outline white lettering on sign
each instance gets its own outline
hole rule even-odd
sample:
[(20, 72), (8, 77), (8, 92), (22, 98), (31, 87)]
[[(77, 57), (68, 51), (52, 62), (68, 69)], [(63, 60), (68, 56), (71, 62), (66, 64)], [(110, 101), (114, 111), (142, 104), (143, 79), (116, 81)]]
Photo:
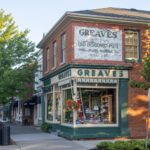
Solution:
[(72, 72), (72, 76), (77, 77), (92, 77), (107, 78), (128, 78), (128, 71), (126, 70), (120, 70), (104, 69), (73, 69)]
[[(70, 83), (71, 78), (82, 78), (82, 82), (86, 81), (84, 82), (105, 83), (105, 80), (107, 84), (108, 83), (112, 81), (113, 84), (115, 80), (114, 79), (124, 78), (128, 78), (128, 70), (121, 70), (105, 69), (85, 69), (73, 68), (68, 70), (67, 70), (51, 78), (51, 83), (52, 85), (58, 83), (59, 83), (59, 86)], [(107, 81), (104, 79), (108, 79)], [(112, 80), (113, 78), (113, 82)]]
[(100, 28), (96, 28), (82, 27), (76, 26), (75, 29), (75, 34), (74, 43), (75, 43), (74, 47), (74, 51), (75, 59), (84, 59), (101, 60), (120, 61), (122, 61), (122, 31), (118, 29)]

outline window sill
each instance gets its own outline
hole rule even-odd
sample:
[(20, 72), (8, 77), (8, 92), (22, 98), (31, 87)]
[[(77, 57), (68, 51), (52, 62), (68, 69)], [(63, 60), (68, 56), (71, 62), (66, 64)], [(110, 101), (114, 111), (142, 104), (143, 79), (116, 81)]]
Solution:
[(64, 65), (65, 63), (66, 62), (61, 62), (60, 65)]
[(57, 69), (55, 68), (57, 67), (53, 67), (53, 68), (50, 69), (52, 70)]
[(49, 71), (48, 70), (43, 73), (46, 74), (49, 72)]
[(125, 59), (125, 62), (130, 63), (140, 63), (141, 62), (140, 59)]

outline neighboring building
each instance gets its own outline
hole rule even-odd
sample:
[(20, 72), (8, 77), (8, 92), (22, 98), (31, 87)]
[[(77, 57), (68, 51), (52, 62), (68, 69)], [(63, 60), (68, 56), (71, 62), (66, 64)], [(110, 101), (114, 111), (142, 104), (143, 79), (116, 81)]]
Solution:
[(38, 65), (37, 72), (35, 74), (35, 83), (34, 88), (36, 92), (34, 96), (36, 96), (37, 100), (37, 105), (34, 105), (34, 125), (41, 125), (42, 121), (42, 106), (41, 102), (43, 90), (42, 87), (43, 89), (43, 83), (40, 79), (42, 78), (42, 60), (43, 62), (42, 57), (42, 52), (41, 49), (38, 53), (37, 60)]
[[(143, 90), (143, 89), (131, 88), (128, 84), (129, 79), (132, 80), (144, 81), (140, 73), (142, 66), (141, 60), (145, 50), (143, 42), (145, 39), (144, 34), (148, 27), (148, 23), (150, 22), (150, 12), (133, 9), (104, 8), (100, 9), (70, 12), (65, 13), (56, 24), (39, 43), (38, 47), (43, 50), (43, 74), (44, 90), (45, 112), (45, 122), (52, 124), (54, 129), (58, 129), (60, 135), (71, 139), (90, 138), (102, 138), (121, 137), (128, 136), (134, 138), (145, 137), (146, 133), (147, 100), (147, 91)], [(76, 106), (76, 110), (69, 110), (70, 105)], [(72, 99), (76, 101), (73, 105), (69, 100)]]

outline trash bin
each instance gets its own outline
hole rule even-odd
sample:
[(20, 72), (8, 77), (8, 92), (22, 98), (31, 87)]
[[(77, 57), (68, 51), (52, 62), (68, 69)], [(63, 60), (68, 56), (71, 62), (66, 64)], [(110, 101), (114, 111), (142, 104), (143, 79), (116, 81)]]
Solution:
[(10, 143), (10, 126), (5, 124), (0, 123), (0, 145), (9, 145)]

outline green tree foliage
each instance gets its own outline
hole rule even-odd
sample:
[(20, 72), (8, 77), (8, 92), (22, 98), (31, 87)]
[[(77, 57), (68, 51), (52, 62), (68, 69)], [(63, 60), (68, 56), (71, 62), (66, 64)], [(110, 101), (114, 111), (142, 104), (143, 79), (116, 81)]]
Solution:
[(144, 35), (145, 37), (145, 39), (143, 41), (144, 49), (145, 47), (146, 51), (144, 55), (142, 60), (143, 64), (143, 71), (142, 69), (141, 74), (144, 78), (146, 82), (130, 81), (130, 86), (134, 87), (143, 88), (147, 89), (150, 88), (150, 30), (146, 30)]
[(143, 58), (144, 68), (142, 74), (144, 76), (145, 80), (149, 82), (150, 84), (150, 30), (147, 30), (145, 34), (146, 38), (147, 37), (145, 41), (144, 40), (145, 44), (145, 48), (148, 50), (145, 52), (145, 54)]
[(31, 93), (32, 86), (31, 86), (34, 81), (34, 73), (36, 69), (36, 64), (35, 45), (27, 38), (28, 30), (23, 31), (19, 31), (11, 14), (7, 14), (2, 10), (0, 10), (0, 103), (4, 103), (8, 101), (10, 98), (18, 96), (23, 99), (26, 98), (27, 94), (30, 90)]

